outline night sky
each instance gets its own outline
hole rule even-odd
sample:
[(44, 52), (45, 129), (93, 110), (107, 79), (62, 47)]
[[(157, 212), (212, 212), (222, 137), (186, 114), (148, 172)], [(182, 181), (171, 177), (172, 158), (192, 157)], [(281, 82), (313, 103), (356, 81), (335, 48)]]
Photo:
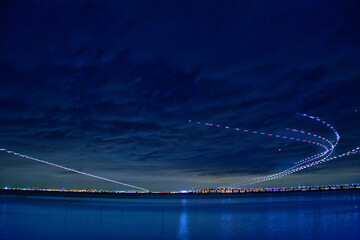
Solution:
[[(274, 133), (291, 135), (287, 127), (307, 130), (334, 139), (332, 132), (318, 122), (300, 116), (295, 113), (305, 113), (317, 116), (334, 125), (342, 139), (333, 154), (340, 154), (360, 146), (360, 7), (359, 1), (186, 1), (1, 1), (0, 12), (0, 147), (79, 170), (155, 190), (176, 190), (206, 187), (216, 187), (274, 173), (292, 166), (295, 162), (323, 150), (312, 145), (189, 123), (188, 119)], [(124, 190), (128, 188), (73, 173), (0, 152), (0, 187), (93, 188)], [(288, 186), (360, 182), (360, 157), (356, 155), (337, 160), (276, 180), (253, 186)]]

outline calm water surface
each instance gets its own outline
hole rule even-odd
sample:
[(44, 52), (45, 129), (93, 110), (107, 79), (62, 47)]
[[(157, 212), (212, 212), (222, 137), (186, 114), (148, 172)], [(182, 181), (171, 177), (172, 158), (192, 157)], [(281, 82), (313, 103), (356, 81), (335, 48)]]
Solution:
[(0, 196), (0, 239), (45, 239), (49, 240), (64, 239), (230, 239), (354, 239), (360, 240), (360, 191), (340, 192), (299, 193), (281, 194), (260, 194), (232, 196), (227, 195), (208, 198), (169, 198), (113, 199), (96, 199), (46, 198)]

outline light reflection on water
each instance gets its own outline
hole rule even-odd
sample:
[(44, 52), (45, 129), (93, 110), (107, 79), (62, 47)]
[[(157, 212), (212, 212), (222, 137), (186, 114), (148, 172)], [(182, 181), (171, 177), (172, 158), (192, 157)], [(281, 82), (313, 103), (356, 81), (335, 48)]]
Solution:
[(181, 199), (182, 208), (183, 208), (181, 212), (179, 224), (178, 237), (181, 240), (185, 240), (189, 239), (189, 235), (188, 220), (188, 210), (186, 209), (187, 199)]
[(356, 191), (345, 192), (307, 193), (243, 195), (234, 197), (224, 196), (218, 196), (210, 198), (182, 198), (110, 199), (61, 199), (13, 197), (0, 196), (0, 239), (128, 239), (178, 239), (182, 240), (195, 239), (337, 239), (360, 239), (360, 192)]

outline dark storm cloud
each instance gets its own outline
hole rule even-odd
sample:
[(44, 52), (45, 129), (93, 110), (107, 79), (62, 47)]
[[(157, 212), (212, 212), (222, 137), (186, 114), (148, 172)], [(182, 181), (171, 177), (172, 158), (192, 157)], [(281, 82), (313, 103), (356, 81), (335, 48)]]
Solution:
[[(296, 161), (319, 151), (314, 147), (243, 134), (239, 134), (187, 123), (188, 119), (211, 122), (270, 132), (278, 132), (287, 127), (304, 128), (330, 137), (330, 132), (320, 125), (296, 116), (295, 112), (304, 112), (322, 117), (335, 125), (342, 137), (338, 153), (359, 145), (358, 135), (360, 99), (358, 92), (360, 77), (360, 60), (359, 5), (354, 1), (301, 1), (266, 1), (259, 3), (252, 1), (225, 2), (221, 1), (158, 1), (154, 2), (140, 1), (107, 2), (103, 1), (63, 1), (53, 2), (34, 1), (22, 3), (2, 2), (0, 18), (0, 115), (0, 142), (2, 146), (69, 166), (124, 180), (129, 179), (153, 188), (176, 188), (176, 184), (193, 179), (193, 185), (204, 184), (212, 179), (229, 178), (235, 181), (237, 176), (262, 175), (286, 168)], [(7, 158), (2, 154), (2, 165), (6, 167)], [(175, 184), (166, 187), (166, 181)]]

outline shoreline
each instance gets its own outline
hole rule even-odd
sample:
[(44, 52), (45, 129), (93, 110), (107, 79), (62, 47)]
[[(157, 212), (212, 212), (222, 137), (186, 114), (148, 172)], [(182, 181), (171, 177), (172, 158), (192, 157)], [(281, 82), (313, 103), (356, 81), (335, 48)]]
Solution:
[(360, 191), (359, 187), (353, 189), (332, 189), (326, 190), (292, 191), (257, 192), (233, 193), (126, 193), (104, 192), (82, 192), (60, 191), (51, 191), (29, 190), (10, 190), (0, 189), (0, 196), (28, 197), (70, 198), (79, 199), (93, 198), (118, 199), (128, 199), (165, 198), (217, 198), (222, 197), (233, 198), (237, 198), (253, 196), (267, 196), (292, 195), (304, 195), (314, 193), (325, 193), (348, 192)]

